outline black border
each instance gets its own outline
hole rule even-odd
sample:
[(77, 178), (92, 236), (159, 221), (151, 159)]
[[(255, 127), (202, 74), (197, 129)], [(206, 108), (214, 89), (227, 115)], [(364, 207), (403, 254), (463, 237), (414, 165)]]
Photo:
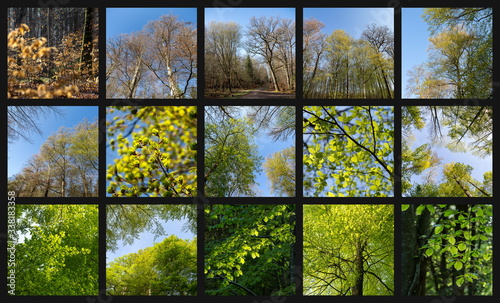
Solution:
[[(111, 100), (105, 98), (105, 83), (102, 74), (99, 86), (99, 100), (5, 100), (6, 105), (0, 108), (3, 121), (7, 120), (7, 106), (24, 105), (85, 106), (99, 106), (100, 138), (105, 137), (105, 107), (113, 105), (175, 105), (198, 106), (198, 182), (199, 194), (197, 198), (180, 198), (168, 199), (156, 198), (146, 201), (142, 198), (118, 199), (105, 197), (105, 144), (100, 140), (99, 198), (37, 198), (33, 199), (19, 198), (15, 201), (19, 204), (39, 203), (88, 204), (99, 204), (99, 225), (100, 230), (99, 247), (100, 258), (99, 269), (99, 285), (102, 290), (105, 285), (105, 243), (106, 205), (115, 203), (188, 204), (197, 204), (198, 214), (198, 244), (204, 243), (204, 205), (222, 203), (264, 204), (296, 204), (297, 258), (296, 268), (302, 268), (302, 221), (304, 204), (367, 204), (377, 203), (395, 205), (395, 296), (335, 297), (305, 297), (301, 295), (302, 281), (296, 283), (297, 295), (287, 297), (248, 296), (236, 297), (219, 297), (215, 299), (221, 302), (271, 302), (275, 303), (290, 302), (324, 302), (332, 300), (347, 302), (360, 301), (365, 302), (399, 302), (403, 299), (412, 302), (428, 302), (437, 303), (468, 302), (475, 299), (471, 297), (442, 297), (436, 296), (414, 297), (401, 296), (400, 286), (401, 258), (400, 254), (401, 248), (401, 220), (400, 205), (407, 203), (455, 204), (476, 203), (494, 204), (492, 198), (402, 198), (400, 177), (401, 129), (401, 106), (414, 105), (440, 105), (493, 106), (495, 100), (499, 95), (500, 80), (498, 76), (499, 61), (494, 57), (494, 98), (490, 100), (431, 100), (403, 99), (401, 93), (401, 7), (448, 7), (467, 6), (471, 7), (484, 6), (494, 7), (494, 42), (498, 37), (498, 18), (494, 1), (481, 0), (472, 2), (463, 0), (452, 1), (404, 0), (328, 2), (316, 0), (306, 1), (293, 0), (280, 4), (269, 1), (229, 0), (185, 0), (180, 2), (143, 0), (139, 3), (123, 3), (115, 0), (103, 1), (89, 0), (85, 1), (69, 0), (32, 0), (18, 1), (8, 0), (3, 3), (0, 18), (1, 29), (6, 29), (7, 7), (58, 7), (99, 7), (100, 34), (99, 47), (101, 56), (99, 60), (101, 74), (105, 71), (105, 53), (106, 7), (190, 7), (197, 8), (198, 44), (198, 98), (193, 100)], [(304, 105), (320, 104), (329, 105), (357, 105), (361, 103), (367, 105), (379, 105), (394, 106), (395, 143), (394, 154), (396, 174), (394, 198), (303, 198), (302, 179), (302, 117), (301, 110)], [(208, 198), (203, 197), (202, 181), (204, 162), (202, 151), (204, 150), (204, 107), (212, 105), (288, 105), (296, 107), (296, 117), (297, 185), (296, 197), (290, 198)], [(238, 100), (204, 100), (204, 53), (203, 49), (204, 35), (204, 11), (205, 7), (296, 7), (296, 56), (297, 94), (295, 99), (267, 102), (263, 100), (252, 101)], [(395, 63), (395, 98), (390, 100), (303, 100), (302, 95), (302, 9), (306, 7), (394, 7)], [(105, 297), (102, 292), (97, 297), (77, 296), (63, 296), (46, 298), (33, 296), (12, 297), (7, 294), (7, 283), (0, 283), (0, 298), (7, 297), (7, 302), (30, 302), (36, 299), (40, 300), (48, 299), (54, 302), (135, 302), (144, 298), (149, 301), (156, 302), (167, 300), (173, 302), (201, 302), (210, 297), (204, 295), (203, 279), (204, 245), (198, 245), (198, 296), (190, 297)], [(6, 205), (0, 208), (1, 219), (0, 242), (0, 274), (6, 273), (6, 244), (4, 236), (7, 230), (6, 213)], [(479, 302), (490, 302), (497, 301), (498, 278), (498, 263), (494, 255), (494, 296), (478, 297)], [(6, 96), (6, 75), (3, 71), (3, 81), (0, 87), (0, 95)], [(7, 156), (1, 164), (2, 175), (7, 177)], [(1, 35), (0, 41), (3, 45), (2, 54), (6, 52), (6, 35)], [(2, 134), (7, 142), (7, 130), (6, 123), (2, 123)], [(0, 69), (6, 71), (6, 60), (0, 60)], [(6, 182), (1, 191), (5, 200), (7, 196)], [(499, 215), (499, 207), (494, 207), (494, 217)], [(494, 119), (494, 128), (498, 128), (498, 120)], [(493, 169), (497, 166), (493, 156)], [(494, 230), (498, 230), (498, 224), (494, 223)], [(494, 242), (494, 251), (499, 246)], [(499, 47), (494, 45), (494, 53)]]

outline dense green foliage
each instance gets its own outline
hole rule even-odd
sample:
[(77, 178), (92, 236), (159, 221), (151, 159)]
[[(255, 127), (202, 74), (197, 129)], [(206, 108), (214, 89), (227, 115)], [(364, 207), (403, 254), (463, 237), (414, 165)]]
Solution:
[(407, 92), (409, 96), (415, 96), (419, 98), (454, 98), (458, 99), (471, 98), (492, 98), (493, 44), (492, 40), (493, 34), (493, 13), (492, 8), (466, 8), (430, 8), (424, 9), (423, 19), (429, 24), (429, 29), (431, 33), (428, 61), (408, 72), (410, 77), (408, 83)]
[(443, 204), (433, 205), (403, 205), (403, 255), (403, 295), (492, 295), (493, 261), (493, 240), (492, 205), (447, 205)]
[(205, 210), (205, 287), (207, 295), (293, 295), (295, 291), (295, 269), (294, 265), (295, 255), (295, 214), (293, 205), (239, 205), (208, 205)]
[(260, 163), (262, 159), (258, 154), (258, 147), (253, 141), (253, 136), (255, 132), (250, 119), (230, 119), (220, 124), (207, 124), (205, 130), (205, 137), (206, 141), (205, 152), (205, 194), (208, 196), (227, 197), (238, 196), (255, 196), (251, 186), (255, 183), (256, 173), (260, 172)]
[(31, 295), (50, 296), (59, 295), (96, 296), (98, 292), (98, 209), (96, 205), (17, 205), (17, 228), (21, 237), (16, 247), (15, 271), (16, 281), (16, 295)]
[[(492, 154), (493, 147), (492, 138), (492, 118), (493, 112), (492, 107), (484, 106), (441, 106), (419, 107), (411, 106), (402, 108), (403, 139), (402, 144), (402, 166), (403, 194), (411, 196), (469, 197), (488, 197), (492, 195), (493, 176), (491, 171), (484, 172), (482, 180), (476, 180), (471, 175), (474, 168), (467, 164), (456, 162), (447, 163), (443, 164), (437, 153), (433, 151), (432, 145), (445, 143), (446, 148), (453, 152), (467, 153), (479, 157), (478, 161)], [(414, 131), (426, 129), (430, 135), (429, 141), (413, 148)], [(421, 181), (414, 182), (411, 177), (422, 175)], [(439, 172), (441, 177), (436, 178)]]
[(108, 143), (112, 151), (117, 153), (113, 164), (108, 165), (107, 174), (108, 185), (107, 190), (109, 196), (118, 197), (126, 196), (171, 197), (190, 197), (196, 195), (196, 156), (197, 152), (196, 137), (196, 124), (197, 118), (196, 107), (170, 106), (148, 106), (144, 107), (107, 107), (107, 124)]
[(392, 205), (304, 205), (304, 295), (336, 295), (340, 296), (355, 295), (394, 295), (394, 211)]
[(393, 148), (394, 142), (393, 107), (361, 106), (340, 107), (332, 106), (310, 106), (304, 108), (303, 132), (304, 136), (304, 196), (326, 196), (330, 197), (359, 196), (393, 196)]
[(108, 264), (106, 271), (106, 286), (108, 295), (135, 295), (139, 296), (172, 295), (196, 295), (196, 270), (197, 266), (196, 255), (196, 240), (191, 241), (180, 239), (173, 235), (150, 247), (138, 251), (138, 252), (125, 255), (117, 258)]

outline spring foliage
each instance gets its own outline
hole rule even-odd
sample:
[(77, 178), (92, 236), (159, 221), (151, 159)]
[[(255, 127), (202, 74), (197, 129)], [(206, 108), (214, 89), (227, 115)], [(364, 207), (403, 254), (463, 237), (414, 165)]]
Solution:
[(408, 72), (409, 78), (407, 88), (408, 97), (427, 98), (453, 98), (457, 99), (474, 98), (479, 98), (483, 99), (492, 98), (493, 53), (492, 30), (493, 13), (491, 7), (468, 8), (425, 8), (422, 17), (424, 21), (428, 23), (431, 36), (429, 40), (429, 55), (427, 61)]
[(19, 173), (11, 177), (8, 184), (9, 189), (15, 191), (19, 197), (90, 197), (98, 195), (98, 121), (92, 122), (84, 120), (72, 128), (61, 127), (57, 132), (48, 137), (41, 147), (39, 153), (30, 157)]
[(305, 205), (304, 210), (304, 295), (394, 295), (394, 211), (392, 205)]
[(173, 197), (188, 197), (196, 195), (196, 156), (197, 152), (196, 139), (196, 107), (168, 106), (148, 107), (108, 107), (107, 112), (108, 116), (107, 125), (108, 144), (112, 152), (116, 152), (117, 154), (113, 164), (108, 165), (107, 174), (108, 185), (107, 192), (109, 196), (118, 197), (126, 196)]
[(133, 295), (138, 296), (159, 296), (172, 295), (177, 296), (196, 295), (197, 291), (196, 286), (196, 270), (197, 266), (196, 255), (196, 240), (184, 240), (172, 235), (153, 246), (142, 249), (135, 253), (131, 253), (117, 258), (110, 262), (106, 270), (106, 284), (107, 294), (112, 296), (116, 295), (123, 296)]
[[(478, 161), (491, 155), (493, 150), (492, 121), (493, 111), (491, 106), (440, 106), (420, 107), (411, 106), (402, 108), (403, 143), (402, 148), (402, 169), (403, 193), (412, 196), (468, 197), (492, 197), (492, 172), (488, 171), (483, 174), (482, 180), (476, 180), (472, 175), (474, 167), (466, 163), (454, 162), (443, 163), (438, 154), (431, 147), (437, 143), (444, 145), (449, 151), (476, 156)], [(429, 141), (419, 146), (413, 147), (414, 131), (425, 130), (430, 134)], [(412, 176), (422, 175), (421, 181), (412, 182)]]
[(205, 220), (206, 224), (205, 235), (205, 269), (206, 295), (293, 295), (295, 291), (294, 251), (295, 235), (295, 214), (293, 205), (243, 205), (210, 205), (205, 208)]
[(98, 292), (98, 209), (96, 205), (17, 205), (17, 228), (24, 237), (16, 246), (16, 258), (15, 262), (16, 280), (16, 295), (63, 296), (96, 296)]
[(304, 108), (303, 128), (304, 132), (304, 195), (309, 196), (326, 196), (330, 197), (361, 196), (392, 196), (394, 167), (393, 160), (394, 130), (393, 122), (393, 108), (372, 106), (340, 107), (311, 106)]
[(492, 295), (493, 244), (492, 205), (449, 205), (445, 204), (431, 205), (422, 204), (418, 205), (402, 205), (403, 229), (403, 294), (414, 295), (488, 295)]
[(394, 37), (392, 32), (388, 27), (371, 24), (366, 27), (360, 39), (355, 39), (341, 29), (336, 30), (328, 35), (321, 32), (324, 25), (321, 21), (311, 18), (304, 21), (304, 42), (303, 46), (304, 58), (303, 68), (304, 80), (304, 97), (309, 99), (314, 98), (361, 98), (365, 99), (382, 98), (393, 98), (394, 94)]

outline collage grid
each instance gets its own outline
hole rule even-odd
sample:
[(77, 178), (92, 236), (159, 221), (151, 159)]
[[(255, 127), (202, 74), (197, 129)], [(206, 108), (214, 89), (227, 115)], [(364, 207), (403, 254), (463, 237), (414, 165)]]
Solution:
[[(188, 300), (199, 301), (207, 299), (204, 282), (205, 276), (204, 268), (205, 212), (207, 206), (219, 204), (290, 204), (295, 206), (296, 268), (295, 296), (261, 296), (240, 298), (246, 302), (294, 302), (332, 300), (329, 296), (311, 297), (302, 296), (303, 286), (302, 274), (303, 262), (303, 225), (304, 209), (306, 205), (377, 204), (386, 204), (394, 207), (394, 292), (393, 296), (371, 297), (366, 298), (367, 302), (380, 300), (398, 302), (402, 299), (418, 302), (466, 302), (462, 298), (454, 296), (440, 296), (425, 298), (403, 296), (400, 276), (402, 271), (401, 245), (402, 241), (402, 215), (400, 209), (405, 204), (419, 205), (422, 198), (403, 198), (401, 167), (402, 163), (402, 107), (407, 106), (493, 106), (493, 100), (486, 99), (474, 100), (452, 100), (432, 99), (428, 100), (406, 99), (402, 96), (401, 58), (402, 40), (402, 18), (399, 5), (406, 7), (425, 7), (421, 4), (411, 1), (392, 3), (381, 2), (380, 6), (396, 7), (394, 14), (394, 98), (378, 100), (354, 99), (303, 99), (302, 47), (303, 9), (310, 6), (306, 3), (295, 4), (296, 37), (296, 98), (273, 101), (269, 100), (241, 100), (206, 99), (204, 95), (205, 80), (201, 75), (197, 81), (197, 98), (178, 100), (140, 100), (106, 99), (106, 84), (103, 79), (106, 65), (106, 8), (101, 2), (94, 6), (99, 8), (99, 64), (100, 68), (99, 99), (77, 101), (47, 100), (43, 101), (7, 99), (2, 111), (7, 111), (7, 107), (20, 105), (31, 106), (45, 105), (62, 106), (92, 106), (98, 108), (99, 139), (99, 156), (98, 197), (86, 198), (16, 198), (16, 204), (97, 204), (99, 216), (99, 289), (106, 290), (106, 214), (108, 206), (119, 204), (188, 205), (197, 206), (197, 295), (193, 297), (172, 297), (172, 301)], [(205, 147), (206, 142), (205, 133), (206, 118), (204, 114), (208, 106), (290, 106), (295, 108), (295, 158), (296, 176), (295, 197), (254, 197), (232, 198), (205, 197), (204, 192)], [(107, 132), (107, 109), (114, 106), (195, 106), (197, 110), (197, 172), (196, 183), (197, 193), (194, 197), (174, 198), (112, 198), (107, 192), (107, 168), (106, 159), (108, 139)], [(387, 106), (393, 108), (394, 122), (393, 160), (394, 170), (393, 196), (385, 197), (358, 197), (346, 198), (306, 197), (303, 186), (304, 182), (303, 126), (303, 108), (307, 106), (353, 106)], [(203, 46), (205, 42), (205, 9), (215, 7), (252, 7), (242, 0), (226, 1), (210, 1), (206, 4), (196, 3), (184, 7), (197, 7), (197, 39), (198, 75), (207, 74), (204, 65), (205, 54)], [(425, 202), (434, 205), (439, 203), (460, 205), (473, 204), (492, 204), (492, 197), (486, 198), (424, 198)], [(142, 296), (120, 297), (107, 296), (101, 291), (97, 297), (98, 302), (124, 301), (141, 300)], [(51, 297), (51, 300), (65, 302), (96, 301), (91, 297), (63, 297)], [(74, 6), (72, 1), (60, 1), (54, 0), (42, 5), (40, 0), (37, 6), (56, 7)], [(494, 73), (493, 80), (493, 97), (497, 95), (498, 80)], [(494, 296), (482, 297), (483, 302), (493, 302)], [(219, 297), (220, 301), (233, 301), (235, 297)], [(17, 302), (27, 298), (20, 297), (13, 300)], [(162, 298), (154, 297), (147, 300), (158, 300)], [(7, 293), (7, 287), (2, 285), (2, 289)], [(494, 67), (499, 64), (495, 60)], [(363, 3), (358, 7), (365, 7)], [(2, 251), (2, 263), (4, 259)], [(498, 211), (494, 208), (493, 213)]]

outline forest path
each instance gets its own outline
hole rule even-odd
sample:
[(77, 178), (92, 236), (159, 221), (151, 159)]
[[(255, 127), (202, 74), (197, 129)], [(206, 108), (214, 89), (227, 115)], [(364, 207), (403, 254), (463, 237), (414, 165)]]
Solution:
[(268, 90), (268, 87), (259, 87), (261, 88), (257, 88), (242, 96), (238, 98), (241, 99), (295, 99), (295, 94), (278, 92)]

